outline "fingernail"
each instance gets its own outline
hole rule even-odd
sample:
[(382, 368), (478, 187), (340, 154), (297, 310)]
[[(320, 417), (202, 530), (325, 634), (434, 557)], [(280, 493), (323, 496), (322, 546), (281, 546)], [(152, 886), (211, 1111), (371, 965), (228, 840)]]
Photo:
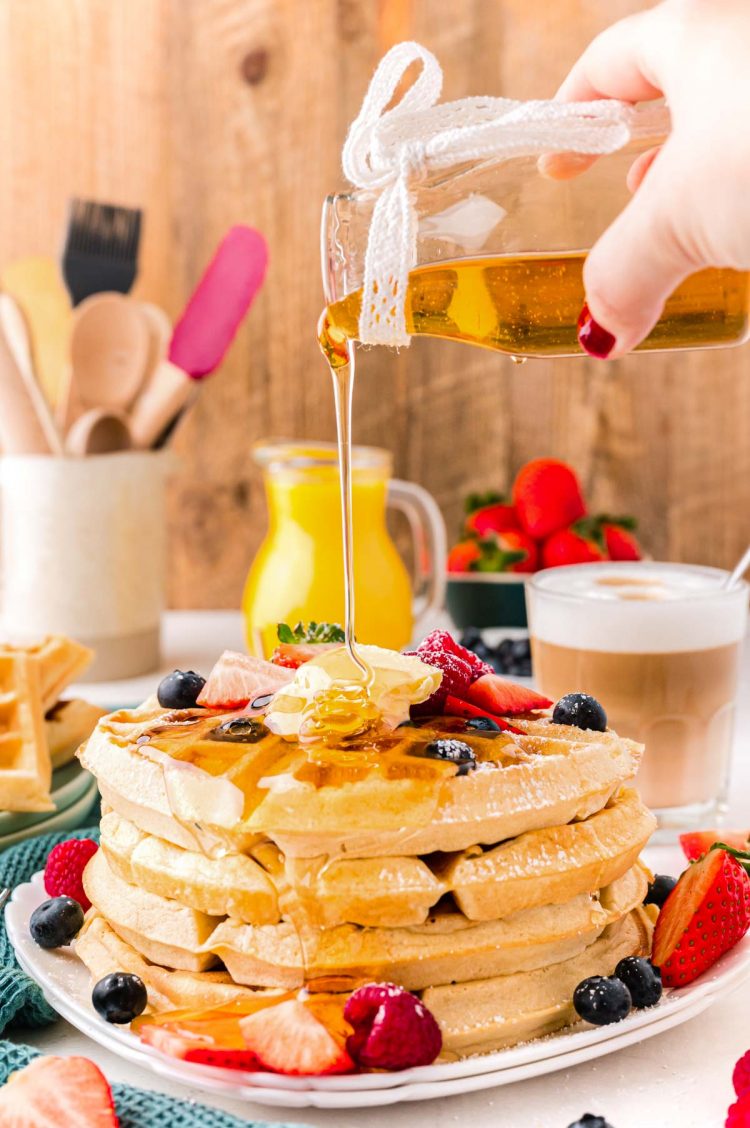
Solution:
[(616, 338), (594, 320), (587, 305), (584, 304), (577, 323), (577, 335), (580, 346), (588, 355), (600, 359), (605, 359), (610, 355), (616, 343)]

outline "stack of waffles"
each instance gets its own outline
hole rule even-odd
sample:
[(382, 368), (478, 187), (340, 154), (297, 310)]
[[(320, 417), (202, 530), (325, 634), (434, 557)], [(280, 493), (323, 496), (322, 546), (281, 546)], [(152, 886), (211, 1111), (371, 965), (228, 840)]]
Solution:
[(77, 678), (89, 664), (93, 654), (87, 648), (63, 636), (51, 636), (36, 644), (24, 646), (0, 645), (0, 811), (39, 812), (54, 810), (50, 790), (53, 770), (71, 761), (79, 744), (89, 735), (103, 711), (79, 699), (61, 700), (61, 696), (69, 684)]
[[(147, 984), (150, 1009), (209, 1008), (265, 994), (285, 995), (300, 989), (343, 994), (370, 980), (399, 984), (420, 995), (441, 1026), (446, 1059), (499, 1048), (556, 1030), (575, 1020), (571, 999), (576, 985), (591, 974), (609, 975), (623, 956), (649, 954), (653, 920), (643, 903), (649, 876), (637, 859), (656, 823), (628, 784), (638, 769), (642, 748), (616, 735), (555, 725), (543, 715), (513, 720), (514, 731), (476, 731), (455, 718), (441, 717), (395, 728), (374, 745), (354, 737), (317, 752), (270, 732), (261, 719), (200, 709), (166, 712), (152, 704), (106, 716), (79, 755), (97, 778), (104, 803), (100, 846), (85, 872), (85, 889), (93, 905), (76, 948), (96, 980), (113, 971), (133, 971)], [(447, 735), (471, 745), (478, 767), (465, 775), (453, 762), (429, 758), (428, 745)]]

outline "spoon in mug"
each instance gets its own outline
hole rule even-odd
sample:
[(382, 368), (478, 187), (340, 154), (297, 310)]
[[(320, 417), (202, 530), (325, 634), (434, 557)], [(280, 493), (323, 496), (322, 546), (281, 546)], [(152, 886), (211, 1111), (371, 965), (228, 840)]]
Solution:
[(729, 590), (735, 587), (742, 578), (750, 565), (750, 545), (746, 550), (738, 563), (722, 585), (725, 590)]

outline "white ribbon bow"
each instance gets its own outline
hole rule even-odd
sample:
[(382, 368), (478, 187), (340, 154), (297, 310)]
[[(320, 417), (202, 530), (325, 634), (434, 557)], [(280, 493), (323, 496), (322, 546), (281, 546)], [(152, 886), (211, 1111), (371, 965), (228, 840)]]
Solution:
[[(368, 88), (359, 115), (351, 125), (342, 154), (343, 173), (356, 187), (380, 192), (372, 214), (365, 260), (359, 339), (366, 344), (409, 345), (404, 308), (409, 271), (416, 265), (418, 221), (412, 184), (430, 172), (474, 161), (565, 152), (609, 154), (623, 147), (634, 137), (655, 135), (669, 130), (669, 113), (661, 106), (638, 109), (616, 100), (569, 103), (554, 101), (516, 101), (508, 98), (474, 97), (438, 104), (442, 86), (442, 70), (434, 55), (416, 42), (404, 42), (391, 49), (380, 62)], [(408, 67), (417, 60), (422, 62), (421, 72), (396, 105), (386, 111)]]

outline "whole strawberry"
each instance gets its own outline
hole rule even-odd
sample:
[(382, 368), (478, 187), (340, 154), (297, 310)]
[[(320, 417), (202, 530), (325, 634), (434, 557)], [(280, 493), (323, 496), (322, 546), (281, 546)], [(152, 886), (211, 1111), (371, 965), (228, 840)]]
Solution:
[(360, 1065), (368, 1068), (400, 1070), (432, 1063), (442, 1049), (442, 1035), (436, 1020), (420, 999), (403, 988), (393, 984), (373, 983), (357, 989), (348, 1000), (343, 1015), (353, 1028), (353, 1033), (347, 1038), (347, 1049), (352, 1058)]
[(727, 951), (734, 947), (750, 928), (750, 877), (738, 860), (724, 849), (710, 849), (702, 860), (691, 865), (683, 874), (661, 909), (654, 933), (652, 961), (661, 971), (662, 981), (665, 987), (685, 986), (711, 967)]
[(535, 459), (528, 463), (519, 471), (513, 486), (512, 497), (521, 526), (533, 538), (541, 540), (561, 529), (566, 528), (585, 515), (586, 509), (579, 481), (573, 469), (567, 464), (558, 459)]
[(483, 537), (490, 534), (520, 529), (519, 519), (514, 505), (504, 500), (500, 500), (470, 511), (465, 523), (465, 528), (468, 533)]
[(555, 532), (544, 541), (541, 552), (541, 563), (544, 568), (601, 561), (605, 559), (604, 553), (594, 538), (579, 526), (574, 526)]
[(475, 540), (462, 540), (450, 549), (447, 559), (447, 572), (456, 573), (469, 572), (481, 558), (482, 553), (479, 543)]
[(44, 888), (51, 897), (64, 896), (70, 897), (79, 903), (85, 912), (91, 907), (91, 903), (85, 893), (82, 880), (83, 872), (89, 860), (98, 849), (97, 843), (90, 839), (72, 839), (56, 845), (48, 856), (44, 874)]
[(642, 559), (642, 549), (633, 531), (635, 522), (630, 519), (619, 519), (613, 522), (604, 518), (602, 524), (602, 531), (606, 550), (608, 558), (613, 561), (636, 561)]

